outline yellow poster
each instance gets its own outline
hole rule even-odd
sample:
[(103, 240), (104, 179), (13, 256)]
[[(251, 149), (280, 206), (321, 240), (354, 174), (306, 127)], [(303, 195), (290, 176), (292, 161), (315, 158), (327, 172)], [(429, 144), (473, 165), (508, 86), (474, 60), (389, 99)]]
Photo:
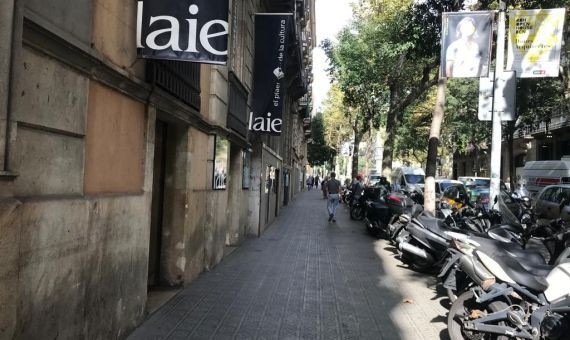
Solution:
[(544, 77), (559, 77), (560, 57), (565, 16), (565, 8), (558, 9), (520, 10), (512, 10), (509, 15), (509, 37), (507, 66), (507, 70), (516, 71), (517, 77), (521, 78)]

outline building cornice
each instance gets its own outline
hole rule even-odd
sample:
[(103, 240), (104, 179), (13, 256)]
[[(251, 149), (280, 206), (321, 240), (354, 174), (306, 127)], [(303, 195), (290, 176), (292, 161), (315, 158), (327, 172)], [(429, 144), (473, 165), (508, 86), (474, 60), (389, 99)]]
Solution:
[(246, 139), (225, 127), (212, 123), (206, 119), (196, 110), (180, 101), (168, 93), (145, 82), (115, 65), (108, 60), (96, 50), (67, 35), (63, 37), (59, 35), (63, 33), (31, 12), (27, 12), (24, 20), (23, 43), (27, 46), (43, 53), (65, 64), (80, 73), (140, 102), (153, 106), (158, 110), (165, 112), (177, 120), (187, 124), (207, 134), (219, 134), (224, 136), (244, 148), (251, 148), (250, 144)]

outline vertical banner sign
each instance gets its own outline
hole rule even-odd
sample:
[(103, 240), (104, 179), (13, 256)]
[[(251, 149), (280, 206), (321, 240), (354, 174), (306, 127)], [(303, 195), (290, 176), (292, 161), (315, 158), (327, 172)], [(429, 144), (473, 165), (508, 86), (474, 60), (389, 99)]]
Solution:
[(442, 26), (441, 55), (440, 76), (444, 78), (488, 77), (491, 58), (492, 30), (494, 17), (494, 13), (489, 11), (475, 11), (473, 12), (443, 13)]
[(257, 133), (265, 134), (280, 135), (282, 130), (282, 118), (283, 102), (286, 92), (284, 81), (286, 77), (287, 53), (290, 26), (292, 22), (292, 14), (274, 14), (255, 14), (255, 55), (254, 78), (252, 101), (252, 111), (250, 115), (249, 129)]
[(137, 46), (140, 58), (163, 59), (187, 61), (225, 65), (227, 63), (228, 47), (228, 0), (146, 0), (137, 2)]
[(523, 10), (514, 10), (509, 13), (509, 29), (507, 69), (515, 71), (519, 78), (547, 77), (558, 77), (559, 73), (561, 48), (565, 16), (565, 8), (557, 9)]

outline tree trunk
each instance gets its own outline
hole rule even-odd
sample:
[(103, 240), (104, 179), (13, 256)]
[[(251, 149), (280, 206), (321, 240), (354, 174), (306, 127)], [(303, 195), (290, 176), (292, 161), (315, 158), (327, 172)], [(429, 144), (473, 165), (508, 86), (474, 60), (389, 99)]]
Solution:
[(426, 166), (426, 177), (424, 195), (424, 204), (425, 210), (434, 213), (436, 209), (435, 186), (435, 179), (437, 168), (437, 161), (439, 141), (444, 114), (446, 83), (446, 78), (441, 78), (438, 83), (437, 96), (430, 132), (430, 137), (428, 147), (428, 152)]
[(359, 170), (358, 163), (359, 165), (359, 146), (363, 136), (362, 133), (356, 132), (355, 131), (354, 145), (353, 149), (352, 162), (352, 170), (351, 175), (353, 180), (357, 175)]
[(386, 136), (384, 145), (382, 167), (382, 171), (383, 175), (389, 178), (391, 174), (394, 151), (395, 139), (396, 131), (399, 125), (400, 114), (395, 108), (398, 103), (400, 93), (399, 92), (400, 89), (398, 85), (390, 85), (390, 104), (387, 116), (386, 129)]

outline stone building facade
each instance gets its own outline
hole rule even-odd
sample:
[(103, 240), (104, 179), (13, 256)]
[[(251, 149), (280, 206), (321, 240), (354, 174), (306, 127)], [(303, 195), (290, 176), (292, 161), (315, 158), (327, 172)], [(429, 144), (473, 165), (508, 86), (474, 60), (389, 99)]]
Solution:
[[(306, 162), (307, 97), (310, 85), (310, 51), (314, 43), (314, 0), (230, 0), (230, 63), (225, 67), (166, 61), (138, 60), (135, 42), (136, 1), (94, 0), (9, 0), (0, 2), (0, 37), (5, 44), (0, 51), (0, 314), (0, 339), (58, 338), (63, 339), (122, 339), (145, 318), (149, 286), (182, 286), (222, 261), (227, 246), (236, 246), (248, 236), (259, 236), (289, 200), (301, 190)], [(289, 95), (284, 116), (288, 123), (281, 137), (253, 136), (246, 130), (253, 76), (254, 12), (285, 11), (296, 13), (296, 32)], [(215, 163), (227, 157), (223, 181), (216, 181)], [(265, 194), (268, 173), (273, 181), (269, 194)]]
[[(504, 139), (502, 149), (501, 179), (509, 184), (510, 174), (510, 167), (513, 166), (518, 177), (527, 162), (534, 161), (560, 160), (564, 157), (570, 156), (570, 115), (562, 110), (556, 114), (553, 114), (548, 122), (538, 122), (532, 127), (521, 129), (515, 132), (512, 145), (512, 159), (509, 152), (510, 144)], [(481, 148), (474, 148), (473, 151), (466, 154), (456, 154), (454, 158), (454, 171), (455, 177), (462, 176), (474, 176), (489, 177), (491, 153), (488, 145)]]

